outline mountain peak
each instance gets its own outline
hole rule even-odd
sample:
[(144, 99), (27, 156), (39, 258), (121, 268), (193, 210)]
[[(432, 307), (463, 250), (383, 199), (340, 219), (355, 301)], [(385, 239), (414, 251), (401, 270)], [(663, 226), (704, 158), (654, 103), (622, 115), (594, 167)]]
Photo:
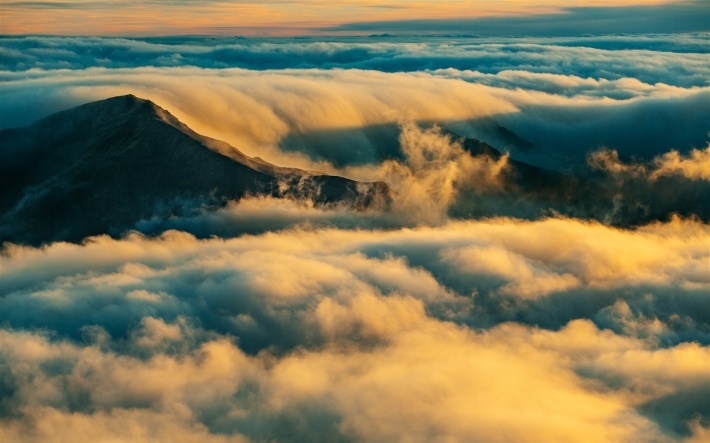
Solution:
[(87, 103), (55, 113), (28, 126), (39, 132), (51, 128), (55, 131), (60, 131), (56, 135), (61, 137), (61, 133), (78, 125), (87, 125), (93, 128), (98, 128), (102, 125), (110, 124), (114, 125), (129, 120), (138, 120), (148, 117), (163, 119), (164, 114), (170, 115), (169, 113), (151, 101), (146, 99), (140, 98), (132, 94), (127, 94)]
[(85, 104), (85, 106), (92, 105), (99, 106), (103, 105), (109, 108), (113, 108), (117, 111), (124, 110), (131, 110), (131, 109), (147, 111), (148, 112), (156, 112), (158, 111), (169, 112), (150, 100), (139, 97), (132, 94), (127, 94), (125, 95), (115, 96), (106, 99)]
[(200, 207), (218, 207), (249, 194), (309, 199), (318, 205), (338, 204), (357, 209), (390, 204), (389, 189), (384, 183), (361, 183), (341, 177), (311, 174), (302, 170), (280, 167), (246, 156), (227, 143), (197, 134), (167, 111), (150, 101), (128, 94), (86, 104), (54, 114), (27, 127), (0, 131), (0, 182), (3, 192), (0, 196), (0, 240), (35, 244), (59, 240), (78, 241), (87, 236), (105, 233), (118, 234), (134, 227), (142, 219), (171, 216)]
[(63, 112), (73, 111), (71, 110), (84, 107), (88, 108), (97, 107), (114, 107), (118, 109), (122, 107), (130, 108), (142, 105), (149, 104), (156, 106), (153, 102), (147, 99), (141, 98), (133, 94), (115, 96), (104, 99), (86, 103), (70, 109)]
[(132, 94), (127, 94), (108, 98), (104, 100), (88, 103), (85, 105), (92, 105), (99, 106), (103, 105), (108, 107), (113, 108), (117, 111), (123, 110), (140, 109), (147, 111), (153, 111), (160, 108), (159, 106), (150, 100), (138, 97)]

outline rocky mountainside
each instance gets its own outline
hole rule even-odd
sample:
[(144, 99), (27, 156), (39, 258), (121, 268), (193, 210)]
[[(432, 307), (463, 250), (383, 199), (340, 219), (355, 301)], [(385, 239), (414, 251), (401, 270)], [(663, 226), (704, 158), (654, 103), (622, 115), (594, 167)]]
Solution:
[(52, 115), (27, 127), (0, 131), (0, 242), (35, 244), (59, 240), (78, 241), (87, 236), (104, 233), (119, 235), (142, 219), (183, 214), (197, 208), (218, 207), (229, 201), (250, 195), (311, 199), (316, 205), (342, 205), (355, 210), (387, 206), (391, 200), (389, 188), (383, 183), (363, 183), (336, 176), (320, 175), (292, 168), (282, 168), (245, 155), (227, 144), (195, 133), (168, 112), (150, 101), (127, 95), (90, 103)]

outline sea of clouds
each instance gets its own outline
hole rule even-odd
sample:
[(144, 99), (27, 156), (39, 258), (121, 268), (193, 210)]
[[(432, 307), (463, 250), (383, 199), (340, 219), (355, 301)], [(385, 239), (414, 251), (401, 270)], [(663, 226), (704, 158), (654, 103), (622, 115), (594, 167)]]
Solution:
[[(505, 187), (508, 162), (518, 160), (556, 170), (607, 174), (621, 189), (678, 199), (691, 187), (706, 195), (710, 180), (710, 93), (706, 34), (518, 39), (433, 38), (417, 39), (264, 40), (189, 38), (133, 39), (2, 37), (0, 48), (0, 128), (21, 126), (73, 105), (127, 93), (155, 101), (199, 133), (229, 142), (244, 153), (281, 165), (389, 183), (395, 194), (390, 212), (318, 208), (309, 203), (257, 197), (236, 201), (217, 211), (164, 220), (145, 219), (122, 238), (92, 237), (79, 244), (55, 243), (36, 248), (5, 243), (0, 253), (0, 441), (350, 442), (587, 441), (706, 441), (710, 436), (710, 226), (692, 213), (622, 229), (609, 224), (611, 214), (593, 213), (582, 219), (555, 214), (506, 216), (521, 202), (496, 200), (496, 190)], [(486, 141), (506, 153), (499, 159), (469, 156), (444, 130)], [(486, 195), (487, 217), (451, 214), (467, 189)], [(501, 126), (529, 143), (510, 147)], [(701, 214), (705, 202), (690, 202)]]

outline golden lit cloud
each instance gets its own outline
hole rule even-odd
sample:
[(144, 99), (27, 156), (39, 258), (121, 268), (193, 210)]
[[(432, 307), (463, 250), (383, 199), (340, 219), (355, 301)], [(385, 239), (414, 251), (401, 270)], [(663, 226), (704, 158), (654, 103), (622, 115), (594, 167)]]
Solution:
[(617, 176), (645, 177), (650, 180), (656, 180), (660, 177), (667, 176), (680, 176), (692, 180), (699, 180), (710, 181), (710, 144), (704, 149), (692, 149), (687, 156), (681, 155), (678, 151), (672, 150), (653, 159), (650, 165), (635, 163), (625, 163), (621, 161), (616, 151), (605, 149), (591, 153), (588, 158), (588, 162), (593, 168), (605, 171)]
[[(94, 155), (64, 155), (78, 145), (105, 148), (107, 139), (118, 139), (122, 153), (134, 148), (122, 135), (150, 121), (152, 147), (161, 134), (180, 129), (195, 149), (211, 148), (233, 156), (230, 145), (202, 138), (164, 114), (168, 111), (194, 130), (275, 163), (357, 179), (386, 181), (392, 194), (385, 210), (254, 195), (214, 204), (198, 195), (173, 204), (162, 194), (123, 225), (89, 232), (110, 232), (73, 243), (60, 242), (62, 229), (38, 229), (39, 246), (0, 244), (0, 442), (88, 442), (412, 442), (705, 442), (710, 434), (710, 311), (710, 214), (703, 204), (710, 189), (710, 148), (707, 144), (708, 67), (705, 34), (633, 35), (633, 27), (618, 35), (542, 38), (450, 37), (475, 24), (546, 27), (551, 16), (580, 35), (579, 20), (605, 16), (614, 7), (647, 5), (612, 13), (617, 23), (646, 23), (645, 10), (660, 16), (694, 2), (649, 7), (649, 2), (415, 1), (148, 1), (2, 2), (0, 33), (26, 32), (147, 34), (174, 33), (333, 33), (430, 32), (417, 19), (462, 19), (445, 36), (342, 38), (245, 39), (196, 36), (147, 39), (82, 37), (4, 36), (0, 50), (0, 131), (5, 169), (18, 176), (17, 196), (0, 193), (0, 239), (22, 242), (11, 229), (28, 226), (22, 212), (39, 195), (39, 212), (74, 206), (74, 184), (93, 174)], [(46, 161), (47, 177), (30, 184), (35, 160), (50, 151), (63, 159), (91, 158), (93, 162), (78, 180)], [(114, 192), (129, 180), (140, 199), (149, 189), (137, 171), (104, 187), (85, 187), (119, 211)], [(24, 128), (13, 129), (72, 106), (126, 93), (153, 100), (162, 110), (132, 96), (83, 106)], [(170, 145), (150, 156), (150, 167), (168, 165)], [(213, 167), (189, 162), (196, 174), (209, 174)], [(120, 129), (104, 124), (122, 112)], [(80, 209), (66, 224), (92, 216)], [(69, 197), (55, 200), (52, 189), (67, 190)]]
[[(627, 231), (563, 218), (529, 222), (510, 219), (450, 222), (439, 227), (387, 230), (296, 229), (228, 239), (201, 240), (174, 230), (152, 240), (135, 234), (121, 240), (97, 236), (80, 245), (57, 243), (39, 249), (6, 245), (0, 261), (3, 318), (16, 326), (47, 323), (58, 336), (15, 329), (0, 329), (0, 360), (11, 375), (13, 395), (0, 435), (7, 442), (112, 438), (146, 441), (155, 438), (183, 441), (257, 441), (323, 435), (357, 441), (431, 441), (444, 436), (453, 441), (518, 441), (532, 434), (547, 441), (673, 441), (678, 433), (698, 439), (708, 431), (705, 422), (687, 415), (654, 416), (655, 405), (671, 407), (675, 398), (698, 389), (700, 397), (684, 397), (692, 410), (698, 410), (707, 376), (708, 347), (693, 341), (660, 346), (679, 320), (687, 323), (679, 330), (702, 335), (702, 327), (691, 323), (677, 292), (689, 303), (703, 302), (710, 285), (707, 276), (709, 227), (699, 222), (676, 220)], [(504, 321), (507, 314), (524, 319), (543, 307), (545, 318), (560, 317), (558, 329)], [(273, 210), (273, 201), (255, 199), (241, 203), (234, 211), (246, 218)], [(575, 314), (597, 305), (588, 317), (618, 316), (613, 332)], [(665, 299), (674, 304), (677, 314), (661, 317)], [(487, 328), (470, 328), (465, 325), (483, 321)], [(471, 293), (454, 290), (463, 284)]]
[(0, 4), (2, 19), (0, 32), (4, 34), (132, 35), (197, 34), (219, 34), (274, 35), (311, 33), (318, 28), (356, 22), (379, 22), (386, 21), (477, 18), (483, 17), (559, 13), (566, 7), (587, 7), (664, 4), (663, 0), (627, 0), (623, 1), (587, 0), (573, 3), (557, 0), (542, 3), (529, 0), (510, 0), (502, 1), (480, 0), (411, 1), (397, 0), (374, 1), (348, 0), (335, 3), (318, 0), (284, 1), (277, 0), (269, 1), (164, 1), (48, 1), (14, 0)]

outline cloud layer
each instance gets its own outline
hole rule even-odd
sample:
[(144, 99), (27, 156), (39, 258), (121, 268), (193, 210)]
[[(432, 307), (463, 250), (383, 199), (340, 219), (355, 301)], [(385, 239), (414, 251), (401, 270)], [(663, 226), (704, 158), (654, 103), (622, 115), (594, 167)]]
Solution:
[[(710, 229), (703, 203), (710, 194), (709, 96), (706, 34), (524, 39), (453, 38), (257, 39), (174, 37), (140, 39), (3, 37), (0, 52), (0, 128), (19, 126), (77, 104), (128, 93), (155, 101), (197, 132), (228, 142), (245, 153), (276, 163), (360, 179), (387, 181), (393, 190), (392, 210), (352, 212), (289, 200), (245, 198), (216, 211), (139, 221), (134, 232), (119, 238), (92, 237), (79, 244), (53, 243), (37, 248), (6, 244), (0, 249), (0, 441), (352, 442), (589, 441), (701, 442), (710, 436), (708, 376), (710, 356)], [(485, 148), (457, 136), (474, 137), (502, 151), (484, 156)], [(657, 223), (621, 223), (628, 216)]]
[[(260, 39), (193, 37), (162, 37), (137, 39), (85, 37), (4, 36), (0, 50), (0, 67), (4, 70), (21, 71), (33, 68), (46, 69), (83, 69), (93, 67), (113, 68), (194, 66), (205, 68), (239, 68), (255, 70), (295, 68), (310, 69), (358, 69), (391, 72), (433, 71), (447, 68), (493, 75), (503, 71), (527, 71), (531, 73), (577, 76), (583, 79), (610, 80), (633, 78), (650, 85), (661, 83), (680, 87), (706, 86), (708, 67), (705, 61), (708, 50), (706, 33), (671, 35), (619, 35), (558, 38), (486, 38), (430, 37), (348, 38)], [(526, 82), (523, 87), (537, 89), (535, 82)]]
[[(413, 442), (439, 439), (511, 441), (532, 433), (553, 441), (663, 440), (706, 433), (708, 415), (701, 396), (694, 400), (683, 393), (705, 388), (710, 318), (701, 314), (710, 286), (706, 270), (708, 227), (688, 220), (654, 225), (633, 232), (568, 220), (529, 222), (494, 220), (392, 231), (292, 230), (229, 240), (201, 240), (173, 231), (153, 240), (135, 236), (120, 240), (97, 237), (83, 245), (55, 244), (42, 250), (7, 246), (1, 263), (2, 320), (7, 326), (0, 336), (4, 366), (3, 434), (11, 442), (21, 435), (41, 442), (51, 431), (70, 441), (86, 435), (113, 435), (124, 439), (175, 438), (179, 441), (218, 441), (233, 434), (247, 441), (300, 438), (352, 441), (385, 441), (406, 437)], [(659, 414), (682, 394), (686, 408), (675, 416)]]

